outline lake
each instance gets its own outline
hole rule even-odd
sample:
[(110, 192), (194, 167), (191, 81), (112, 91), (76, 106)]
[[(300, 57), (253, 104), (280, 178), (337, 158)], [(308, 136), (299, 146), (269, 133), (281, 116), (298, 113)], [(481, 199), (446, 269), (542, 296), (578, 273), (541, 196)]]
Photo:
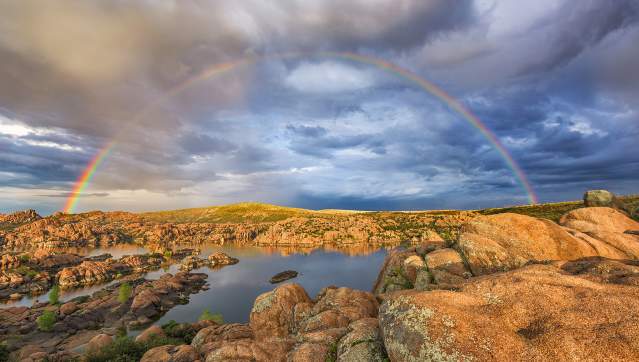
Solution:
[[(175, 307), (155, 323), (162, 324), (170, 320), (178, 322), (195, 322), (203, 311), (208, 309), (212, 313), (220, 313), (227, 323), (246, 323), (255, 298), (260, 294), (273, 289), (276, 285), (269, 283), (269, 279), (275, 274), (285, 270), (294, 270), (300, 273), (297, 277), (287, 282), (294, 282), (303, 286), (312, 299), (322, 288), (332, 285), (364, 290), (371, 290), (387, 252), (385, 249), (361, 248), (334, 250), (321, 249), (309, 250), (300, 249), (204, 245), (200, 256), (205, 257), (214, 252), (221, 251), (239, 259), (240, 263), (219, 269), (199, 268), (192, 271), (208, 274), (209, 289), (192, 295), (188, 304)], [(114, 257), (148, 252), (143, 248), (130, 245), (106, 248), (66, 250), (84, 255), (97, 255), (110, 252)], [(66, 301), (81, 295), (91, 294), (109, 284), (101, 285), (62, 292), (60, 296), (61, 301)], [(156, 279), (166, 272), (174, 273), (178, 271), (178, 265), (174, 264), (167, 268), (149, 272), (144, 276), (148, 279)], [(42, 295), (35, 298), (26, 297), (19, 301), (2, 306), (32, 305), (35, 299), (46, 301), (48, 295)]]

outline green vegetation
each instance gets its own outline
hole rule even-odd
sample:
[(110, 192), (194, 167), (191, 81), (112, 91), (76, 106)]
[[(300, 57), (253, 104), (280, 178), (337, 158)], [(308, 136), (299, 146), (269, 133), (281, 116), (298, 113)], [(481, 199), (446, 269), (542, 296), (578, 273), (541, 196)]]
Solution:
[(337, 360), (337, 352), (338, 346), (337, 342), (335, 342), (330, 344), (328, 354), (326, 355), (325, 362), (336, 362)]
[(54, 285), (49, 293), (48, 300), (49, 298), (49, 303), (52, 305), (57, 305), (59, 302), (59, 298), (60, 288), (57, 284), (55, 285)]
[(212, 321), (218, 324), (223, 324), (224, 320), (222, 314), (218, 313), (213, 314), (207, 309), (202, 312), (202, 313), (199, 318), (200, 321)]
[(129, 299), (131, 296), (132, 292), (132, 288), (130, 284), (125, 282), (120, 285), (118, 293), (118, 301), (121, 303), (126, 303)]
[(57, 319), (55, 313), (52, 311), (47, 311), (49, 310), (45, 311), (37, 318), (36, 322), (38, 326), (39, 329), (46, 332), (51, 331), (53, 326), (55, 323)]
[(185, 343), (190, 344), (197, 333), (197, 332), (190, 324), (186, 323), (178, 323), (173, 320), (171, 320), (165, 324), (161, 326), (163, 330), (168, 337), (184, 340)]
[(186, 344), (183, 340), (156, 336), (145, 342), (135, 342), (133, 338), (129, 337), (122, 337), (116, 338), (114, 342), (96, 351), (91, 351), (85, 356), (84, 361), (89, 362), (134, 362), (140, 360), (146, 351), (155, 347), (171, 344), (176, 345)]
[(1, 343), (0, 346), (0, 362), (5, 362), (9, 361), (9, 351), (7, 347), (4, 343)]
[[(573, 210), (584, 207), (584, 203), (581, 201), (573, 201), (569, 202), (548, 203), (535, 205), (516, 206), (510, 207), (479, 210), (477, 212), (483, 215), (490, 215), (509, 212), (531, 216), (539, 218), (543, 218), (558, 222), (562, 215)], [(635, 210), (639, 207), (639, 195), (630, 195), (626, 196), (619, 196), (618, 198), (627, 205), (630, 209)]]
[(186, 223), (212, 223), (216, 224), (227, 223), (250, 223), (273, 222), (278, 221), (297, 216), (313, 216), (322, 217), (331, 213), (296, 208), (292, 208), (258, 203), (239, 203), (230, 205), (211, 207), (186, 209), (178, 210), (153, 212), (140, 214), (142, 217), (152, 221), (161, 222)]
[(15, 269), (16, 272), (20, 274), (28, 277), (32, 279), (33, 278), (38, 274), (37, 271), (34, 270), (28, 266), (24, 265), (22, 265)]

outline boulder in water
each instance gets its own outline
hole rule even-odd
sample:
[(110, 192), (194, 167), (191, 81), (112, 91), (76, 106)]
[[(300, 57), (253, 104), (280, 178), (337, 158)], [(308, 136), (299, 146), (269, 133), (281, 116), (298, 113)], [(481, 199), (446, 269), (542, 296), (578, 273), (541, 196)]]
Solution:
[(270, 279), (270, 283), (274, 284), (282, 282), (297, 277), (298, 273), (298, 272), (292, 270), (288, 270), (276, 274)]

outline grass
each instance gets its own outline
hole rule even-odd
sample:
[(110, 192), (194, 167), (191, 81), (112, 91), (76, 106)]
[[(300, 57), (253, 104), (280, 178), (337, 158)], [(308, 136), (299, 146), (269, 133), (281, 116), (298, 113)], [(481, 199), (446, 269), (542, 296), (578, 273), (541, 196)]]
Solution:
[[(476, 211), (483, 215), (489, 215), (509, 212), (521, 214), (535, 217), (548, 219), (556, 222), (567, 212), (580, 208), (585, 207), (582, 201), (571, 201), (569, 202), (547, 203), (543, 204), (507, 207), (501, 208), (495, 208), (480, 210)], [(639, 205), (639, 195), (628, 195), (617, 197), (633, 210), (636, 210)]]
[(216, 224), (231, 223), (251, 223), (274, 222), (297, 216), (322, 216), (331, 213), (310, 210), (257, 203), (239, 203), (230, 205), (165, 211), (143, 213), (139, 215), (148, 220), (158, 222), (189, 223), (212, 223)]

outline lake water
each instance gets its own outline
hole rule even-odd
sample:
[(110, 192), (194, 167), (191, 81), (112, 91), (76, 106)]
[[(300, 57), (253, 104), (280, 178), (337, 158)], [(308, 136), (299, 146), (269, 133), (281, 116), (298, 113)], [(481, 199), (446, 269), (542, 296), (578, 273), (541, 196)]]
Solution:
[[(238, 322), (242, 323), (247, 322), (255, 298), (260, 294), (273, 289), (276, 285), (270, 284), (269, 279), (275, 274), (285, 270), (294, 270), (300, 273), (297, 277), (287, 282), (294, 282), (303, 286), (312, 299), (322, 288), (330, 285), (344, 286), (367, 291), (371, 290), (387, 251), (382, 249), (359, 248), (355, 249), (333, 250), (320, 249), (306, 250), (283, 248), (271, 248), (220, 246), (202, 246), (201, 257), (205, 257), (214, 252), (221, 251), (239, 259), (240, 263), (218, 269), (200, 268), (192, 271), (207, 274), (209, 289), (192, 295), (188, 304), (175, 307), (155, 323), (162, 324), (170, 320), (181, 322), (195, 322), (203, 311), (207, 309), (212, 313), (221, 313), (226, 323)], [(133, 246), (120, 246), (111, 248), (70, 250), (84, 255), (97, 255), (110, 252), (114, 257), (147, 252), (144, 248)], [(106, 284), (61, 293), (61, 301), (66, 301), (81, 295), (87, 295), (103, 288)], [(156, 279), (166, 272), (174, 273), (178, 271), (178, 265), (174, 264), (167, 268), (146, 273), (146, 279)], [(42, 295), (35, 298), (26, 298), (3, 306), (32, 305), (35, 299), (47, 301), (47, 295)]]

